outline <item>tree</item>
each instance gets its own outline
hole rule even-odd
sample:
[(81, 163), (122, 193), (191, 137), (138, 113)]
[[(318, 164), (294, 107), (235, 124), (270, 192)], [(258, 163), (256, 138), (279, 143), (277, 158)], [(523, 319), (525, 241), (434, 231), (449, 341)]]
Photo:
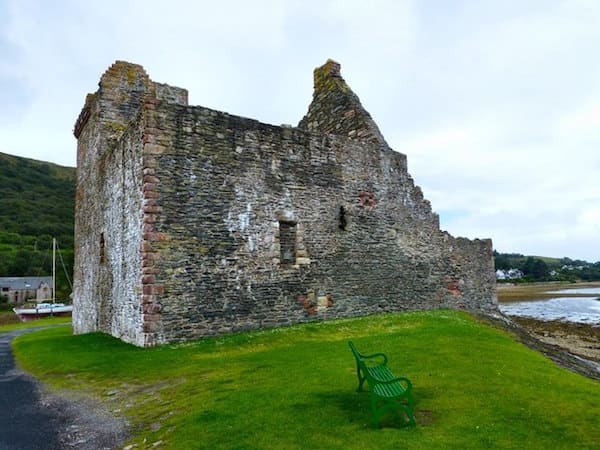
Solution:
[(524, 264), (522, 270), (525, 276), (531, 279), (536, 280), (541, 280), (548, 276), (549, 272), (548, 266), (542, 259), (536, 258), (530, 256), (526, 259)]
[(495, 269), (498, 270), (508, 270), (512, 268), (510, 260), (508, 256), (503, 254), (500, 254), (496, 253), (495, 256)]
[(31, 273), (29, 273), (30, 267), (35, 255), (33, 251), (19, 249), (14, 258), (11, 265), (8, 270), (11, 276), (15, 276), (19, 277), (26, 276), (31, 276)]

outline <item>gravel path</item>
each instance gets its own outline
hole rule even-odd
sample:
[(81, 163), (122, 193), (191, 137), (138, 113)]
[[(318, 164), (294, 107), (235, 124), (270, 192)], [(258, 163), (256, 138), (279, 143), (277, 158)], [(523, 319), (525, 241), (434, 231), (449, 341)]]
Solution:
[(92, 450), (114, 449), (121, 446), (127, 436), (127, 424), (123, 419), (115, 417), (103, 410), (100, 405), (62, 391), (60, 396), (47, 393), (39, 382), (16, 367), (10, 343), (14, 337), (32, 330), (20, 330), (8, 333), (0, 334), (0, 450), (58, 450), (69, 449)]

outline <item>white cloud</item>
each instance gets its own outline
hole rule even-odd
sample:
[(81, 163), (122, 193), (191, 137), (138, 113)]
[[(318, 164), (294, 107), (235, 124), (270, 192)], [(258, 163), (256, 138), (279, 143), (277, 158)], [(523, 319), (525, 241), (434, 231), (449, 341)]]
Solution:
[(0, 6), (0, 93), (4, 105), (0, 117), (0, 151), (73, 165), (75, 160), (75, 141), (70, 132), (87, 93), (95, 90), (100, 76), (116, 58), (143, 64), (152, 79), (189, 89), (191, 104), (198, 104), (271, 123), (296, 123), (306, 111), (312, 92), (312, 69), (331, 57), (341, 62), (343, 75), (371, 113), (392, 147), (408, 155), (409, 171), (441, 216), (442, 226), (454, 234), (472, 237), (492, 237), (498, 250), (600, 260), (598, 233), (600, 194), (597, 180), (600, 169), (600, 59), (594, 57), (600, 42), (600, 3), (590, 0), (472, 1), (442, 2), (333, 0), (245, 1), (200, 2), (135, 0), (74, 1), (5, 0)]

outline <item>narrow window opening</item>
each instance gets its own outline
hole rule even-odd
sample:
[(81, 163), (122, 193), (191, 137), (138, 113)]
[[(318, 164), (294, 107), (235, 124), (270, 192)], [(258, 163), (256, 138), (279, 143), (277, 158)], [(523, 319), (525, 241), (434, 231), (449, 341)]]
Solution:
[(104, 264), (105, 262), (105, 240), (104, 233), (101, 233), (100, 237), (100, 241), (99, 245), (100, 249), (100, 264)]
[(296, 260), (296, 233), (297, 223), (292, 222), (279, 221), (280, 245), (280, 250), (281, 254), (280, 258), (281, 264), (294, 264)]
[(343, 231), (346, 230), (347, 223), (346, 214), (344, 206), (340, 206), (339, 215), (339, 229)]

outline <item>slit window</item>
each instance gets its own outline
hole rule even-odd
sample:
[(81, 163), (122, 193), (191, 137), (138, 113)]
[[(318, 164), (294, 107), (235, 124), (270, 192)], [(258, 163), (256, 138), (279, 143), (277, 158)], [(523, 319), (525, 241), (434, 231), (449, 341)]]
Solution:
[(105, 242), (104, 233), (101, 233), (100, 238), (99, 246), (100, 254), (100, 264), (104, 264), (105, 262)]
[(282, 264), (294, 264), (296, 259), (296, 234), (297, 223), (292, 222), (279, 221), (280, 245), (280, 252), (281, 250), (280, 260)]
[(339, 229), (343, 231), (346, 230), (347, 222), (346, 216), (346, 212), (344, 206), (340, 206), (339, 213)]

